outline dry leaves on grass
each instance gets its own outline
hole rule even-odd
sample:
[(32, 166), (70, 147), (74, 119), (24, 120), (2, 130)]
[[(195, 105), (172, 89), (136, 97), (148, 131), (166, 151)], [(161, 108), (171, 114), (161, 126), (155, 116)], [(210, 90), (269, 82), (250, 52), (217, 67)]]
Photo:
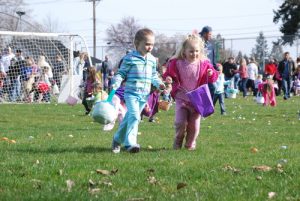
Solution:
[(249, 150), (253, 153), (257, 153), (258, 151), (259, 150), (255, 147), (253, 147)]
[(89, 185), (88, 192), (93, 195), (99, 193), (100, 191), (99, 185), (103, 184), (103, 185), (111, 187), (109, 186), (113, 186), (112, 185), (111, 181), (107, 178), (105, 178), (101, 181), (97, 182), (95, 182), (91, 179), (89, 179), (88, 183)]
[(144, 198), (130, 198), (125, 201), (144, 201), (146, 199)]
[(283, 173), (284, 172), (283, 165), (279, 163), (279, 164), (276, 165), (276, 171), (279, 173)]
[(264, 165), (259, 165), (261, 166), (253, 166), (253, 170), (258, 171), (268, 172), (268, 171), (272, 170), (272, 168), (268, 166)]
[(1, 140), (2, 141), (8, 141), (10, 140), (6, 137), (2, 137)]
[(67, 180), (66, 181), (68, 193), (69, 191), (70, 193), (73, 187), (74, 185), (75, 187), (75, 182), (69, 179)]
[(9, 143), (14, 144), (16, 144), (16, 140), (10, 140)]
[(271, 199), (275, 197), (276, 196), (276, 192), (269, 192), (268, 195), (268, 199)]
[(108, 170), (98, 169), (97, 168), (96, 173), (104, 175), (115, 175), (118, 171), (118, 169), (114, 169), (110, 171)]
[(42, 187), (42, 181), (37, 179), (32, 179), (31, 182), (33, 183), (33, 187), (36, 189), (41, 189)]
[(88, 182), (90, 187), (92, 187), (96, 186), (96, 184), (93, 180), (92, 182), (92, 178), (91, 180), (90, 178)]
[(148, 182), (149, 183), (154, 185), (159, 184), (159, 181), (153, 176), (148, 176), (147, 180)]
[(259, 181), (263, 179), (262, 178), (261, 176), (257, 176), (256, 179), (257, 180)]
[(96, 194), (100, 192), (100, 188), (89, 188), (89, 190), (88, 190), (90, 194), (94, 195), (95, 194)]
[(223, 168), (224, 171), (232, 171), (234, 173), (239, 173), (240, 171), (240, 169), (238, 169), (229, 165), (225, 165)]
[(183, 182), (181, 182), (177, 184), (177, 190), (179, 190), (186, 187), (187, 185), (187, 183)]
[(57, 173), (60, 177), (61, 176), (63, 175), (63, 170), (61, 169), (59, 169)]
[(155, 171), (155, 169), (152, 168), (145, 170), (149, 173), (154, 173)]
[(88, 192), (93, 195), (99, 193), (100, 192), (100, 188), (97, 187), (97, 184), (99, 184), (95, 182), (91, 179), (89, 179), (88, 183), (89, 185)]

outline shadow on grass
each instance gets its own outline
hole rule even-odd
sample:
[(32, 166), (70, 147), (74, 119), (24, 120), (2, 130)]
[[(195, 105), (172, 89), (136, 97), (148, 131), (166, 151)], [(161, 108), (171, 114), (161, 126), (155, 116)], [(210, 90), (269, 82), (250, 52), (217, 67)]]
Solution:
[[(60, 148), (50, 148), (46, 149), (40, 148), (18, 148), (10, 151), (13, 151), (25, 153), (39, 154), (42, 153), (52, 154), (67, 153), (69, 152), (70, 153), (74, 152), (79, 153), (96, 153), (107, 152), (111, 153), (111, 148), (109, 147), (99, 147), (91, 146), (88, 146), (84, 147), (74, 147), (66, 148), (68, 147)], [(141, 148), (141, 152), (160, 152), (173, 150), (174, 149), (163, 147), (159, 148)], [(122, 152), (126, 152), (126, 148), (122, 148)]]
[(79, 153), (94, 153), (107, 152), (111, 152), (111, 148), (109, 147), (103, 147), (88, 146), (84, 147), (72, 147), (56, 148), (58, 147), (45, 149), (41, 148), (18, 148), (14, 150), (18, 152), (37, 154), (42, 153), (54, 154), (61, 153), (65, 153), (70, 152), (70, 153), (74, 152)]

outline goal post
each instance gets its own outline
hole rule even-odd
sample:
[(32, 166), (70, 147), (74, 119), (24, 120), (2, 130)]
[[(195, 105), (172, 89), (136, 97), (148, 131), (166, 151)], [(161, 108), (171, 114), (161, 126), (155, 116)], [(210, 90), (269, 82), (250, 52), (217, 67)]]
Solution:
[(78, 99), (79, 86), (83, 77), (83, 68), (92, 64), (89, 54), (89, 49), (84, 38), (78, 34), (60, 33), (48, 33), (22, 32), (0, 31), (0, 103), (48, 103), (55, 100), (59, 103), (65, 103), (69, 95), (71, 95)]

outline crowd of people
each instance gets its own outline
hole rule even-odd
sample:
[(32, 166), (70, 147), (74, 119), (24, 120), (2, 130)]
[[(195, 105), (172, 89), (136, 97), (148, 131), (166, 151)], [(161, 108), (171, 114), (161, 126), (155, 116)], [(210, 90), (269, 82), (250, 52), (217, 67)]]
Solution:
[[(32, 55), (23, 55), (23, 51), (19, 48), (14, 50), (8, 46), (1, 51), (0, 58), (0, 102), (9, 102), (13, 103), (17, 102), (28, 103), (36, 102), (41, 103), (49, 103), (51, 100), (51, 96), (55, 96), (59, 94), (61, 90), (62, 79), (63, 75), (69, 75), (70, 67), (68, 64), (68, 59), (64, 58), (62, 54), (56, 54), (53, 58), (49, 58), (45, 55), (41, 55), (37, 57), (37, 63)], [(88, 54), (84, 52), (74, 51), (73, 70), (73, 75), (80, 75), (85, 81), (87, 74), (87, 69), (90, 65)]]
[(23, 56), (23, 53), (21, 49), (16, 49), (15, 52), (9, 47), (5, 47), (2, 52), (0, 59), (0, 103), (5, 101), (10, 102), (41, 102), (50, 103), (50, 93), (58, 94), (61, 86), (62, 75), (68, 72), (67, 66), (61, 55), (56, 55), (55, 60), (51, 65), (47, 62), (47, 58), (43, 55), (39, 55), (37, 63), (32, 56)]

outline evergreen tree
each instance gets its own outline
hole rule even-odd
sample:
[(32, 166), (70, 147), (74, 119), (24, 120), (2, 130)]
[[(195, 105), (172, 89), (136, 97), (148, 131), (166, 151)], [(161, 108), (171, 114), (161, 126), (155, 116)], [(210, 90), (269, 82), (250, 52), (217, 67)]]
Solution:
[(278, 61), (282, 59), (283, 52), (282, 45), (281, 46), (282, 42), (283, 41), (279, 40), (271, 43), (273, 44), (272, 49), (270, 55), (270, 56)]
[(268, 57), (268, 48), (267, 41), (264, 36), (263, 32), (260, 32), (258, 38), (257, 36), (255, 48), (252, 49), (252, 54), (251, 56), (255, 58), (259, 65), (259, 68), (262, 70), (265, 62), (265, 58)]
[(243, 57), (242, 51), (239, 51), (237, 56), (235, 60), (238, 65), (240, 61)]
[(273, 22), (275, 23), (279, 23), (277, 22), (282, 21), (282, 25), (280, 29), (280, 31), (285, 35), (282, 37), (284, 45), (285, 44), (289, 43), (288, 44), (292, 45), (294, 41), (297, 37), (297, 34), (299, 34), (300, 26), (300, 1), (298, 0), (285, 0), (282, 4), (277, 11), (274, 11), (275, 17), (274, 15)]

